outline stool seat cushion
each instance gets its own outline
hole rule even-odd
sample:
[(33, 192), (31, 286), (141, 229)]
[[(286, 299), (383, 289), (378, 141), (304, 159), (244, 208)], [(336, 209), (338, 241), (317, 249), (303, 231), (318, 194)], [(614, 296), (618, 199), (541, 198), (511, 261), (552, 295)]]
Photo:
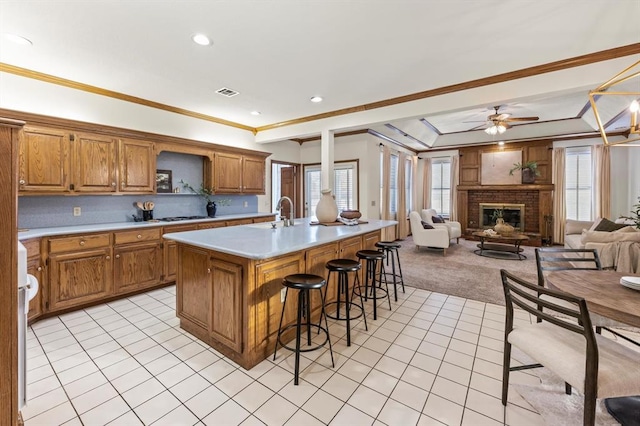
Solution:
[(357, 261), (349, 259), (335, 259), (328, 261), (325, 265), (327, 269), (334, 271), (356, 271), (361, 269), (361, 264)]
[(375, 250), (361, 250), (356, 253), (357, 257), (361, 259), (371, 260), (382, 259), (383, 259), (387, 256), (383, 253)]
[(293, 274), (286, 276), (283, 280), (283, 285), (287, 287), (300, 290), (309, 289), (317, 289), (321, 288), (326, 284), (326, 280), (322, 277), (317, 275), (309, 274)]
[(400, 248), (401, 246), (399, 243), (390, 241), (380, 241), (375, 243), (375, 246), (381, 248)]

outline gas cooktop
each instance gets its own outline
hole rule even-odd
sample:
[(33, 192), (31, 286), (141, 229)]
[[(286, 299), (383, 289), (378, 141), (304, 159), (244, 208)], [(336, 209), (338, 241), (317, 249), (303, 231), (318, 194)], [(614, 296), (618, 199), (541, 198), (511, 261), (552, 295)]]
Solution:
[(208, 218), (205, 216), (180, 216), (176, 217), (170, 217), (160, 218), (157, 220), (169, 222), (178, 221), (189, 220), (204, 219)]

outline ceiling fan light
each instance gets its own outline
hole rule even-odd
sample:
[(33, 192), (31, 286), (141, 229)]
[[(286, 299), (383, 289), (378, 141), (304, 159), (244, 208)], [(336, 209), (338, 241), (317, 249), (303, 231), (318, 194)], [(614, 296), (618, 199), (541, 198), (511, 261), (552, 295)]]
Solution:
[(501, 134), (502, 134), (506, 131), (506, 127), (504, 125), (500, 124), (501, 125), (495, 126), (497, 128), (497, 132)]
[(640, 104), (637, 100), (633, 100), (635, 101), (632, 101), (629, 108), (630, 112), (635, 113), (639, 111), (640, 109)]
[(491, 126), (485, 129), (485, 132), (490, 135), (496, 135), (498, 132), (498, 130), (496, 126), (494, 125)]

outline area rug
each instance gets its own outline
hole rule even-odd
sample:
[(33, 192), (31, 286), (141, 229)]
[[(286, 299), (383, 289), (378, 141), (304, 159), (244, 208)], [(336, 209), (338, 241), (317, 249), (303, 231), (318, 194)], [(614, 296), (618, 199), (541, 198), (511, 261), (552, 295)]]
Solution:
[[(583, 395), (579, 394), (574, 390), (571, 395), (566, 395), (564, 383), (560, 378), (543, 367), (537, 371), (541, 380), (541, 385), (532, 386), (513, 384), (514, 389), (542, 416), (548, 425), (579, 426), (583, 424)], [(620, 424), (607, 412), (603, 399), (598, 399), (596, 409), (596, 426), (617, 426)]]
[(411, 236), (401, 242), (399, 253), (405, 284), (416, 288), (497, 304), (504, 305), (504, 297), (500, 275), (500, 269), (505, 269), (533, 283), (537, 282), (534, 247), (524, 247), (525, 260), (510, 260), (511, 255), (505, 253), (499, 260), (474, 254), (478, 242), (460, 239), (459, 244), (453, 243), (449, 246), (445, 257), (442, 249), (416, 248)]

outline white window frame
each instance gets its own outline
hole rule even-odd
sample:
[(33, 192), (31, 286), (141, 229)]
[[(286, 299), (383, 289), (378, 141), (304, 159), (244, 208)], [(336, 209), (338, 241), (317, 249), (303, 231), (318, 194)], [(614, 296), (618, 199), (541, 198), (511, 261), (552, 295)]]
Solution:
[[(452, 161), (450, 157), (433, 157), (431, 163), (431, 186), (429, 195), (431, 200), (431, 205), (434, 209), (434, 190), (439, 190), (441, 195), (439, 201), (442, 211), (437, 212), (444, 217), (449, 217), (451, 209), (451, 201), (450, 197), (443, 197), (444, 190), (448, 190), (451, 194), (451, 175), (450, 170)], [(448, 178), (449, 182), (449, 187), (442, 186), (437, 188), (434, 186), (435, 182), (433, 178), (433, 173), (440, 172), (440, 182), (444, 182), (444, 176), (445, 176), (443, 164), (449, 164), (449, 174)], [(446, 211), (444, 208), (445, 204), (447, 207)]]
[[(570, 147), (565, 149), (565, 219), (589, 221), (593, 219), (593, 211), (592, 207), (593, 197), (593, 181), (594, 173), (592, 148), (589, 146), (581, 146), (579, 147)], [(576, 186), (568, 187), (568, 177), (569, 173), (576, 173), (575, 178)], [(580, 167), (580, 156), (587, 156), (588, 171), (583, 169), (586, 167)], [(570, 206), (568, 202), (570, 192), (575, 192), (576, 206)], [(588, 200), (581, 196), (581, 192), (587, 190), (589, 194)], [(581, 177), (584, 173), (588, 173), (589, 178), (580, 183)], [(574, 158), (577, 163), (574, 171), (570, 166), (570, 163)], [(579, 215), (582, 210), (583, 215)], [(588, 211), (588, 215), (583, 213)], [(588, 184), (583, 183), (588, 181)], [(586, 208), (583, 207), (586, 203)]]
[[(310, 217), (315, 215), (315, 208), (319, 200), (321, 188), (321, 164), (311, 164), (303, 167), (305, 207), (305, 216)], [(334, 188), (332, 188), (332, 195), (336, 196), (339, 183), (339, 172), (346, 170), (352, 170), (352, 181), (350, 186), (349, 195), (350, 201), (346, 204), (347, 209), (358, 209), (359, 204), (358, 195), (358, 161), (353, 160), (334, 162)], [(319, 182), (309, 178), (310, 172), (318, 175)], [(319, 186), (317, 189), (310, 186), (315, 184)], [(341, 202), (336, 200), (340, 211), (340, 207)]]

